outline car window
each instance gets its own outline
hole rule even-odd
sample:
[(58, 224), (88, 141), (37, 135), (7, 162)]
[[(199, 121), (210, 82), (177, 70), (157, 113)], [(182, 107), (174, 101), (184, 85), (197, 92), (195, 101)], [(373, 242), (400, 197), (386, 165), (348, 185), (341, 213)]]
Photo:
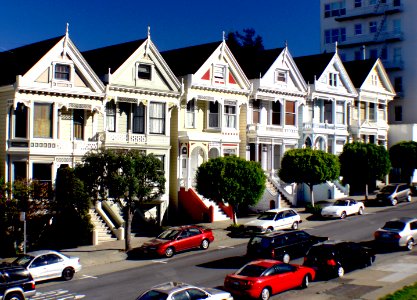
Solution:
[(138, 299), (143, 300), (166, 300), (168, 296), (168, 294), (161, 292), (153, 290), (150, 290), (141, 295)]
[(13, 265), (17, 265), (25, 267), (27, 267), (29, 264), (34, 258), (33, 256), (27, 255), (21, 255), (12, 262)]
[(208, 295), (204, 292), (198, 289), (192, 288), (191, 288), (187, 290), (187, 292), (191, 300), (205, 299), (208, 298)]
[(351, 206), (356, 204), (357, 202), (354, 200), (350, 200), (349, 205)]
[(279, 264), (275, 266), (275, 273), (277, 274), (281, 274), (291, 272), (295, 270), (295, 267), (291, 265), (287, 264)]
[(246, 265), (236, 272), (237, 275), (252, 277), (258, 277), (262, 275), (267, 269), (267, 268), (261, 266), (255, 265)]
[(46, 255), (46, 258), (47, 264), (52, 264), (57, 263), (61, 261), (62, 261), (62, 257), (61, 259), (58, 255), (53, 254), (50, 254)]
[(300, 239), (295, 233), (291, 233), (286, 235), (287, 240), (286, 243), (288, 244), (292, 244), (296, 243), (300, 241)]
[(410, 229), (413, 230), (417, 230), (417, 221), (413, 221), (415, 222), (411, 222), (410, 225)]
[(172, 297), (173, 300), (189, 300), (189, 297), (186, 291), (184, 290), (185, 291), (180, 291), (173, 294)]
[(176, 238), (180, 232), (179, 230), (175, 229), (168, 229), (160, 234), (157, 238), (160, 239), (168, 240), (172, 240)]
[(406, 224), (400, 221), (389, 221), (385, 223), (385, 224), (382, 228), (382, 229), (389, 230), (400, 231), (404, 229)]
[(295, 236), (296, 236), (298, 240), (305, 240), (309, 238), (310, 236), (309, 234), (303, 231), (297, 231), (299, 232), (295, 232)]
[(259, 215), (257, 219), (262, 220), (274, 220), (274, 218), (276, 214), (273, 212), (266, 212), (262, 213), (260, 216)]
[(43, 255), (38, 257), (32, 262), (31, 266), (32, 268), (34, 267), (38, 267), (47, 265), (46, 255)]
[(186, 238), (190, 236), (189, 230), (187, 229), (186, 229), (182, 231), (179, 236), (181, 238)]
[(200, 234), (201, 233), (199, 229), (197, 228), (189, 228), (188, 233), (189, 231), (189, 236), (195, 236)]
[(397, 186), (391, 186), (389, 185), (384, 187), (379, 191), (382, 193), (391, 193), (395, 191), (396, 187)]
[(348, 205), (347, 201), (343, 200), (339, 200), (335, 201), (333, 205), (336, 206), (346, 206)]
[(277, 213), (277, 214), (275, 218), (275, 220), (279, 220), (285, 218), (284, 212), (281, 212)]
[(274, 238), (274, 242), (273, 242), (275, 247), (281, 246), (285, 244), (286, 240), (286, 237), (284, 236), (279, 236)]

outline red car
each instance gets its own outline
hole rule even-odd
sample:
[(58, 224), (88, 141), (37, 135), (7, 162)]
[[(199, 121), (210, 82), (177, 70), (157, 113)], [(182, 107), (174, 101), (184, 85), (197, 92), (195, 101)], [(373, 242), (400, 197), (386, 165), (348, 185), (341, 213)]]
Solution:
[(311, 268), (294, 264), (287, 264), (280, 261), (268, 259), (263, 259), (250, 262), (234, 273), (226, 276), (224, 283), (224, 288), (234, 296), (241, 297), (245, 297), (258, 298), (262, 300), (267, 300), (271, 295), (298, 287), (306, 288), (315, 277), (315, 271)]
[(146, 242), (139, 248), (139, 251), (147, 255), (155, 255), (168, 257), (172, 257), (175, 253), (195, 248), (200, 248), (204, 250), (208, 249), (210, 243), (214, 241), (214, 237), (211, 229), (205, 227), (194, 225), (188, 225), (186, 226), (172, 227), (166, 230), (159, 235), (157, 237)]

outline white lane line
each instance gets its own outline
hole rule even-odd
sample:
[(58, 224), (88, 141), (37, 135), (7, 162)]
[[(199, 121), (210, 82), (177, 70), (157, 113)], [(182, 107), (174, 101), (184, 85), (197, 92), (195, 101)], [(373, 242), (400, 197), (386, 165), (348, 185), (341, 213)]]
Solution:
[(234, 247), (232, 246), (218, 246), (219, 249), (234, 249)]
[(152, 260), (152, 262), (166, 264), (169, 262), (165, 260)]
[(89, 278), (95, 279), (99, 278), (94, 276), (88, 275), (82, 275), (82, 278), (80, 279), (86, 279)]

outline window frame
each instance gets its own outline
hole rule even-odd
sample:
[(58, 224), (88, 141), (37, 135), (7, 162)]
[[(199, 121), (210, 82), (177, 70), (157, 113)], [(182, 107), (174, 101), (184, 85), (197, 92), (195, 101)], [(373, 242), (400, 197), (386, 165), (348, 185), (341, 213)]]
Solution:
[(329, 72), (328, 75), (328, 85), (332, 87), (337, 87), (338, 85), (338, 73), (334, 72)]
[[(287, 101), (289, 100), (285, 101), (285, 125), (294, 126), (296, 126), (296, 101)], [(289, 110), (292, 108), (292, 111)], [(293, 122), (288, 122), (291, 121)]]
[(81, 109), (73, 109), (72, 113), (73, 133), (73, 139), (76, 140), (84, 140), (84, 136), (85, 116), (85, 111)]
[[(236, 102), (229, 101), (225, 101), (223, 108), (223, 118), (224, 122), (223, 126), (227, 128), (237, 129), (237, 112), (238, 108)], [(232, 123), (234, 124), (229, 124)]]
[[(70, 64), (62, 62), (55, 62), (53, 66), (53, 77), (54, 81), (58, 81), (71, 82), (72, 76), (71, 68), (72, 69)], [(60, 67), (64, 68), (67, 68), (67, 70), (59, 70), (61, 71), (56, 70)], [(67, 74), (67, 76), (61, 77), (62, 76), (57, 76), (58, 74), (63, 75)]]
[(222, 64), (213, 64), (213, 82), (216, 84), (225, 84), (226, 80), (226, 69), (227, 71), (226, 65)]
[[(107, 131), (112, 132), (116, 132), (116, 104), (112, 101), (108, 101), (110, 102), (107, 102), (105, 107), (106, 113), (106, 127)], [(111, 122), (112, 127), (111, 129), (109, 125)]]
[(288, 75), (288, 71), (286, 70), (280, 69), (276, 69), (275, 72), (275, 83), (286, 84), (287, 82)]
[(188, 128), (196, 128), (196, 106), (197, 108), (196, 102), (197, 102), (195, 98), (194, 98), (187, 102), (186, 107), (186, 116), (185, 127)]
[[(153, 65), (149, 63), (138, 62), (136, 66), (136, 78), (140, 80), (144, 80), (151, 81), (153, 76)], [(149, 72), (140, 72), (140, 69), (144, 67), (147, 68), (149, 68)], [(141, 74), (146, 74), (144, 75), (139, 75)]]
[[(148, 115), (149, 113), (149, 132), (150, 134), (154, 134), (165, 135), (166, 131), (166, 115), (167, 117), (166, 108), (166, 103), (162, 102), (151, 101), (149, 104)], [(157, 122), (158, 126), (155, 127), (153, 126), (154, 122)], [(162, 113), (162, 115), (160, 116), (154, 114), (159, 114), (157, 113)], [(160, 107), (157, 111), (156, 107)]]
[[(54, 105), (51, 103), (46, 103), (36, 102), (35, 101), (34, 106), (33, 119), (34, 117), (33, 136), (35, 138), (40, 138), (51, 139), (53, 136), (53, 115)], [(46, 111), (42, 112), (43, 111), (38, 111), (38, 114), (49, 114), (49, 116), (44, 115), (47, 118), (40, 118), (36, 116), (37, 112), (37, 106), (38, 108), (45, 107), (49, 107), (50, 112)], [(43, 129), (44, 125), (49, 127), (49, 129), (47, 128)], [(50, 133), (46, 134), (46, 132), (48, 129)], [(43, 124), (39, 124), (40, 121)], [(45, 124), (48, 123), (50, 124)]]

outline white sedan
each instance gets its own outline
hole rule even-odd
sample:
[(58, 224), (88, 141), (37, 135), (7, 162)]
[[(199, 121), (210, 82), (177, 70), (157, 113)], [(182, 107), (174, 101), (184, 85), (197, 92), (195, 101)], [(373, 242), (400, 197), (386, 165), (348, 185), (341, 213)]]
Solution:
[(364, 213), (365, 206), (362, 202), (351, 199), (347, 198), (349, 199), (339, 199), (334, 202), (333, 205), (328, 206), (324, 207), (321, 211), (321, 215), (324, 217), (329, 218), (339, 218), (343, 219), (347, 216), (356, 214), (361, 215)]
[(76, 272), (80, 271), (82, 267), (80, 263), (80, 259), (77, 257), (73, 257), (67, 256), (59, 252), (50, 250), (39, 250), (20, 255), (11, 264), (22, 266), (28, 270), (36, 282), (50, 279), (61, 278), (64, 280), (71, 280)]

